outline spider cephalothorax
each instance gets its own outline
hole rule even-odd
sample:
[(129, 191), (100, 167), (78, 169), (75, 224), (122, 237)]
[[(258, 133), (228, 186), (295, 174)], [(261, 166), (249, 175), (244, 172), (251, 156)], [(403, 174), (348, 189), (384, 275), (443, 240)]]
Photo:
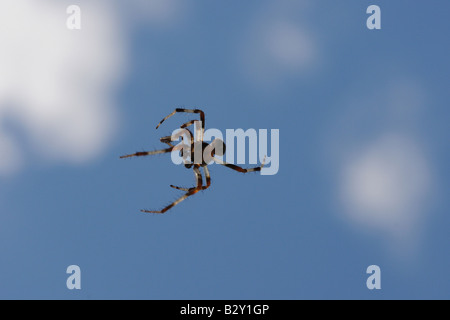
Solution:
[[(205, 116), (204, 112), (198, 109), (189, 109), (177, 108), (172, 113), (167, 116), (157, 125), (156, 129), (167, 119), (177, 113), (196, 113), (200, 115), (200, 126), (196, 128), (196, 135), (197, 139), (195, 141), (193, 133), (187, 127), (192, 125), (198, 120), (190, 120), (179, 127), (189, 133), (190, 141), (186, 144), (174, 146), (172, 143), (174, 136), (168, 136), (160, 138), (160, 141), (169, 145), (169, 148), (153, 151), (135, 152), (137, 153), (122, 156), (119, 158), (126, 158), (136, 156), (144, 156), (165, 153), (180, 150), (180, 154), (183, 158), (185, 167), (189, 169), (192, 168), (196, 177), (197, 183), (196, 187), (186, 188), (170, 185), (171, 187), (179, 190), (186, 191), (184, 195), (172, 203), (161, 210), (157, 211), (147, 210), (140, 210), (146, 213), (164, 213), (171, 208), (187, 198), (201, 190), (204, 190), (210, 187), (211, 183), (210, 175), (207, 166), (212, 161), (237, 171), (244, 173), (249, 172), (260, 171), (264, 164), (260, 166), (248, 169), (222, 161), (214, 156), (216, 155), (220, 156), (224, 155), (226, 147), (224, 142), (220, 139), (215, 139), (210, 143), (204, 142), (203, 138), (205, 127)], [(203, 180), (200, 168), (203, 168), (206, 185), (203, 185)]]

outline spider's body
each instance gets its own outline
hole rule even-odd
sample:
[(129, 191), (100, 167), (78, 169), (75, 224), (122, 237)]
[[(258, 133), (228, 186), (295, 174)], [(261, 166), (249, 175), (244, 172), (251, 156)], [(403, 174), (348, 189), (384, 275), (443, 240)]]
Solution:
[[(190, 133), (191, 138), (189, 152), (191, 154), (184, 155), (183, 152), (184, 149), (172, 144), (172, 136), (160, 137), (160, 141), (169, 145), (169, 148), (154, 151), (144, 152), (135, 152), (137, 153), (122, 156), (119, 158), (126, 158), (136, 156), (144, 156), (171, 152), (180, 149), (180, 154), (185, 160), (184, 166), (189, 169), (192, 168), (196, 177), (196, 187), (186, 188), (170, 185), (171, 187), (179, 190), (186, 191), (184, 195), (172, 203), (161, 210), (157, 211), (145, 210), (140, 211), (147, 213), (164, 213), (171, 208), (185, 199), (201, 190), (204, 190), (210, 187), (211, 181), (209, 171), (207, 167), (211, 160), (217, 163), (243, 173), (249, 172), (260, 171), (264, 164), (257, 167), (246, 169), (236, 165), (227, 163), (214, 157), (216, 154), (222, 156), (225, 151), (225, 143), (219, 139), (215, 139), (209, 144), (203, 141), (203, 136), (205, 128), (205, 117), (204, 112), (198, 109), (187, 109), (177, 108), (172, 113), (167, 116), (157, 125), (156, 129), (167, 119), (177, 113), (196, 113), (200, 115), (201, 128), (197, 128), (197, 141), (195, 141), (191, 131), (187, 128), (195, 123), (195, 119), (181, 125), (180, 128), (186, 130)], [(203, 185), (203, 180), (200, 168), (203, 168), (206, 185)], [(197, 158), (201, 159), (201, 162), (195, 162)], [(200, 150), (201, 155), (195, 155)]]
[[(197, 142), (191, 143), (190, 147), (191, 153), (190, 151), (190, 155), (186, 155), (189, 157), (189, 162), (188, 162), (184, 164), (187, 169), (191, 168), (195, 162), (196, 154), (197, 150), (201, 151), (202, 158), (201, 156), (202, 161), (203, 162), (199, 163), (200, 167), (204, 167), (208, 165), (206, 161), (205, 160), (204, 154), (206, 149), (212, 145), (207, 143), (203, 141), (199, 141)], [(183, 157), (183, 150), (180, 150), (180, 156)], [(215, 155), (214, 150), (211, 153), (211, 157), (215, 157), (213, 156)], [(223, 145), (225, 146), (224, 142)]]

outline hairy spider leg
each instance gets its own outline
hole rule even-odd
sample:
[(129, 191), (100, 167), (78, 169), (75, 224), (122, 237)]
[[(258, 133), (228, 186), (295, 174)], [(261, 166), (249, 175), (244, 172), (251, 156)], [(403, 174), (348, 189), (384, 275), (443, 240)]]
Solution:
[[(201, 127), (203, 128), (195, 128), (195, 134), (196, 132), (195, 139), (197, 141), (203, 141), (204, 130), (204, 126)], [(191, 120), (180, 126), (181, 129), (187, 128), (189, 126), (193, 125), (197, 120)], [(194, 141), (194, 138), (191, 132), (191, 135), (193, 138)], [(188, 130), (190, 129), (185, 129)], [(193, 140), (192, 143), (194, 142)]]
[(194, 121), (198, 121), (196, 120), (192, 120), (190, 121), (189, 121), (181, 125), (180, 128), (185, 128), (189, 126), (190, 126), (196, 122)]
[[(193, 167), (194, 173), (196, 177), (197, 181), (197, 186), (200, 184), (201, 187), (203, 185), (201, 171), (200, 173), (199, 166), (200, 165), (194, 165)], [(183, 187), (175, 186), (176, 185), (171, 185), (169, 186), (175, 189), (185, 191), (189, 191), (196, 188), (196, 187), (187, 188)]]
[(159, 154), (168, 153), (174, 151), (180, 150), (187, 145), (184, 144), (180, 144), (176, 146), (172, 146), (168, 148), (159, 150), (151, 151), (147, 151), (137, 152), (133, 154), (131, 154), (120, 156), (120, 158), (127, 158), (137, 156), (145, 156)]
[(261, 171), (265, 163), (265, 158), (260, 166), (251, 168), (243, 168), (239, 166), (232, 164), (226, 162), (221, 160), (214, 157), (213, 156), (214, 161), (219, 164), (234, 170), (240, 172), (245, 173), (250, 172)]
[(121, 158), (125, 158), (137, 156), (145, 156), (158, 154), (167, 153), (173, 151), (175, 148), (175, 146), (171, 146), (170, 148), (158, 150), (153, 151), (149, 151), (137, 152), (136, 153), (122, 156), (119, 157)]
[(182, 188), (170, 185), (173, 187), (177, 189), (187, 191), (187, 193), (182, 196), (172, 203), (161, 210), (159, 211), (145, 210), (141, 210), (141, 212), (148, 213), (155, 213), (162, 214), (169, 210), (170, 209), (190, 196), (193, 195), (199, 191), (202, 190), (202, 183), (203, 185), (202, 177), (201, 173), (199, 169), (199, 165), (194, 165), (193, 169), (197, 179), (197, 185), (198, 186), (187, 189), (188, 188)]
[[(178, 139), (183, 133), (183, 131), (180, 131), (176, 134), (171, 136), (167, 136), (160, 138), (160, 142), (168, 144), (169, 146), (173, 146), (173, 144), (171, 142)], [(191, 139), (191, 144), (195, 143), (194, 142), (194, 137), (192, 133), (187, 127), (195, 123), (196, 120), (192, 120), (180, 126), (180, 129), (184, 129), (188, 131), (190, 135)]]
[(161, 138), (160, 137), (160, 142), (165, 143), (171, 147), (175, 147), (174, 146), (171, 142), (172, 142), (172, 137), (170, 136), (166, 136)]
[(210, 187), (211, 183), (211, 179), (209, 171), (210, 170), (206, 167), (208, 166), (203, 166), (204, 174), (205, 174), (206, 186), (202, 186), (202, 190), (204, 190)]
[[(203, 166), (204, 174), (205, 174), (206, 186), (204, 186), (202, 185), (201, 189), (204, 190), (209, 188), (211, 184), (211, 180), (209, 171), (207, 167), (205, 166)], [(189, 188), (179, 187), (177, 186), (171, 185), (169, 186), (175, 189), (184, 191), (188, 191), (193, 188)], [(197, 180), (199, 175), (201, 176), (200, 172), (198, 168), (194, 166), (193, 170), (196, 172)]]
[[(174, 111), (160, 121), (156, 128), (157, 130), (161, 124), (166, 120), (177, 113), (197, 113), (200, 115), (200, 119), (202, 124), (202, 136), (205, 129), (205, 115), (203, 111), (199, 109), (192, 109), (176, 108)], [(193, 122), (194, 121), (190, 121), (183, 125), (187, 125), (184, 127), (186, 127), (192, 124)]]

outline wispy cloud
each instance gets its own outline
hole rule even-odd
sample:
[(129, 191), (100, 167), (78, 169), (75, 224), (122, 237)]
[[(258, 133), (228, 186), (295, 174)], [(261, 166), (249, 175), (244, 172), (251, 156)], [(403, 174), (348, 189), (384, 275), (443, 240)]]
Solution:
[(299, 15), (305, 14), (308, 6), (309, 2), (305, 1), (296, 2), (284, 1), (271, 3), (256, 12), (247, 30), (244, 34), (240, 47), (241, 51), (239, 53), (244, 70), (249, 78), (255, 83), (265, 85), (272, 85), (276, 83), (287, 76), (298, 75), (310, 70), (318, 60), (319, 48), (314, 36), (310, 29), (299, 17)]
[(18, 168), (25, 143), (8, 131), (5, 122), (11, 123), (34, 148), (34, 152), (46, 158), (71, 162), (85, 161), (99, 153), (110, 138), (115, 126), (116, 112), (112, 103), (112, 93), (123, 71), (123, 45), (119, 26), (110, 8), (103, 2), (79, 1), (82, 11), (82, 30), (68, 30), (66, 26), (67, 13), (66, 8), (58, 1), (23, 1), (5, 0), (0, 3), (0, 20), (2, 24), (0, 31), (0, 145), (1, 151), (0, 172), (6, 173)]
[(55, 0), (2, 0), (0, 6), (0, 96), (0, 174), (16, 173), (26, 161), (24, 155), (38, 156), (47, 160), (71, 163), (78, 163), (87, 161), (104, 151), (114, 134), (118, 120), (115, 92), (123, 77), (127, 59), (126, 34), (133, 31), (136, 21), (151, 22), (153, 26), (161, 26), (173, 23), (179, 18), (180, 0), (129, 1), (125, 4), (118, 1), (92, 1), (82, 0), (75, 2), (81, 9), (81, 30), (70, 30), (65, 26), (68, 15), (66, 8), (72, 3)]
[(364, 146), (360, 146), (355, 153), (342, 166), (340, 190), (340, 195), (344, 205), (346, 214), (349, 219), (361, 226), (375, 229), (386, 232), (395, 238), (399, 236), (409, 238), (416, 228), (423, 209), (423, 204), (429, 190), (431, 177), (429, 167), (423, 151), (417, 143), (407, 135), (391, 134), (387, 133), (372, 141), (368, 141)]
[[(417, 83), (403, 79), (389, 82), (385, 89), (378, 88), (377, 94), (368, 94), (363, 98), (352, 98), (353, 103), (344, 111), (345, 119), (338, 130), (340, 136), (334, 136), (333, 141), (340, 141), (340, 149), (336, 154), (338, 159), (337, 174), (338, 179), (337, 188), (343, 215), (349, 222), (357, 227), (377, 232), (390, 243), (391, 248), (397, 248), (396, 253), (412, 252), (420, 237), (422, 223), (426, 215), (426, 206), (433, 183), (432, 167), (421, 139), (421, 133), (414, 128), (424, 102), (424, 90)], [(365, 135), (358, 135), (357, 132), (365, 132)]]

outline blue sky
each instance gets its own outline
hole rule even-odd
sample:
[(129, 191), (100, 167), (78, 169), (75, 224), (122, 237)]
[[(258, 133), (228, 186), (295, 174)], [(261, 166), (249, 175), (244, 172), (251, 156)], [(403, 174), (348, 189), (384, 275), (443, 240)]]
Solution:
[[(446, 18), (450, 4), (402, 1), (244, 1), (178, 1), (63, 1), (43, 0), (35, 1), (3, 1), (0, 7), (0, 42), (0, 134), (0, 299), (448, 299), (450, 295), (448, 160), (449, 43), (445, 36), (450, 31)], [(196, 107), (205, 110), (208, 129), (280, 129), (280, 169), (276, 175), (242, 174), (217, 165), (211, 165), (212, 187), (191, 197), (163, 215), (141, 214), (139, 209), (160, 209), (183, 193), (169, 188), (170, 184), (185, 186), (195, 183), (193, 172), (170, 162), (170, 155), (125, 159), (118, 156), (138, 151), (164, 148), (158, 139), (193, 117), (178, 114), (155, 131), (156, 124), (176, 107)], [(381, 7), (381, 30), (366, 29), (366, 8), (373, 3)], [(66, 267), (74, 264), (81, 267), (81, 290), (66, 289)], [(381, 290), (366, 289), (366, 268), (375, 264), (381, 267)], [(66, 29), (67, 7), (75, 3), (81, 8), (81, 30)]]

